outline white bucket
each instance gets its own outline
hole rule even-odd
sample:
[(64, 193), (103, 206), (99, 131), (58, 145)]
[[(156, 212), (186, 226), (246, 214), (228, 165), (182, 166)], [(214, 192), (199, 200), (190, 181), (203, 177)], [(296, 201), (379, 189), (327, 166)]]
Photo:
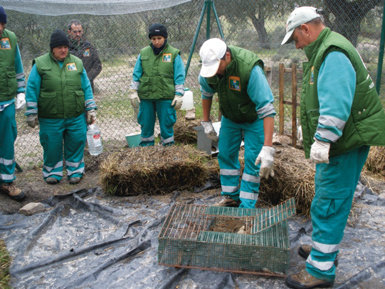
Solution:
[(193, 93), (191, 90), (187, 90), (184, 92), (183, 99), (183, 100), (181, 108), (183, 110), (190, 110), (194, 108)]

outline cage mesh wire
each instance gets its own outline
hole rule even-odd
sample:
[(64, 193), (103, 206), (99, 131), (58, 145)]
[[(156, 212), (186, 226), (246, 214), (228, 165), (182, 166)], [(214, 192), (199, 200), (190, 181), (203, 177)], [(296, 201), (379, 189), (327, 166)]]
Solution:
[[(0, 0), (0, 4), (5, 7), (8, 17), (7, 27), (17, 35), (27, 78), (29, 73), (33, 59), (49, 50), (49, 36), (57, 28), (66, 30), (70, 19), (77, 18), (82, 22), (86, 38), (97, 48), (103, 67), (101, 74), (95, 80), (95, 99), (99, 108), (97, 121), (101, 128), (104, 146), (107, 150), (126, 146), (125, 135), (140, 131), (128, 98), (133, 68), (140, 49), (149, 44), (147, 33), (148, 26), (156, 21), (167, 25), (169, 36), (169, 43), (180, 50), (183, 61), (187, 62), (205, 0), (179, 1), (164, 0), (158, 1), (132, 1), (126, 0), (104, 1), (92, 1), (4, 0)], [(222, 27), (225, 40), (228, 44), (235, 45), (254, 51), (271, 69), (269, 77), (272, 90), (276, 99), (275, 104), (278, 112), (279, 75), (278, 70), (280, 62), (289, 68), (294, 61), (298, 67), (298, 100), (301, 92), (301, 62), (306, 60), (303, 50), (296, 50), (292, 44), (281, 46), (281, 42), (285, 33), (285, 21), (295, 5), (310, 5), (323, 8), (326, 24), (334, 30), (346, 35), (357, 47), (373, 79), (376, 79), (383, 6), (383, 1), (378, 0), (360, 1), (359, 7), (352, 1), (325, 0), (321, 1), (295, 1), (213, 0)], [(23, 111), (17, 113), (18, 137), (16, 141), (16, 161), (24, 168), (40, 166), (42, 162), (42, 150), (39, 142), (38, 129), (28, 129)], [(200, 63), (198, 52), (207, 35), (206, 28), (210, 27), (210, 37), (221, 37), (212, 10), (209, 23), (205, 13), (184, 85), (193, 91), (197, 117), (201, 117), (200, 94), (198, 82)], [(284, 115), (285, 121), (285, 134), (291, 134), (291, 105), (285, 105)], [(284, 85), (285, 98), (291, 98), (291, 77), (286, 73)], [(214, 101), (212, 118), (217, 120), (218, 102)], [(380, 92), (384, 95), (384, 87)], [(276, 132), (278, 122), (276, 117)]]
[(286, 273), (288, 262), (288, 255), (290, 247), (288, 236), (287, 218), (295, 214), (295, 203), (293, 198), (271, 208), (246, 209), (238, 208), (214, 207), (186, 204), (175, 204), (170, 210), (166, 218), (159, 235), (158, 260), (160, 264), (169, 266), (249, 273), (278, 275)]

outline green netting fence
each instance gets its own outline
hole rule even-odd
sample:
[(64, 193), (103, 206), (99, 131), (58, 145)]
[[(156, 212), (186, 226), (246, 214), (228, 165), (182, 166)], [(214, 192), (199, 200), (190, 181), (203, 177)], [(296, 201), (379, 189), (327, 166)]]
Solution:
[[(198, 78), (200, 63), (198, 52), (201, 45), (207, 37), (220, 37), (221, 33), (216, 22), (216, 15), (220, 21), (224, 39), (228, 44), (240, 46), (256, 52), (270, 69), (269, 80), (274, 94), (278, 100), (279, 88), (278, 73), (281, 62), (288, 68), (294, 63), (298, 66), (298, 100), (300, 95), (301, 79), (301, 62), (305, 60), (304, 51), (294, 49), (294, 45), (280, 45), (285, 33), (285, 21), (295, 5), (309, 5), (324, 9), (325, 23), (334, 30), (343, 34), (352, 41), (361, 55), (373, 79), (377, 80), (378, 62), (382, 27), (383, 7), (383, 0), (347, 1), (340, 0), (308, 1), (283, 1), (235, 0), (149, 1), (160, 4), (150, 6), (148, 1), (136, 1), (134, 6), (125, 6), (121, 3), (134, 1), (33, 1), (12, 0), (0, 2), (7, 12), (8, 18), (7, 28), (15, 32), (18, 38), (26, 74), (28, 76), (34, 58), (48, 51), (50, 34), (57, 28), (66, 30), (70, 20), (76, 18), (82, 22), (86, 37), (97, 49), (102, 62), (102, 72), (95, 80), (95, 99), (99, 108), (98, 119), (105, 148), (126, 146), (125, 135), (140, 130), (129, 102), (128, 95), (134, 65), (140, 49), (149, 44), (147, 33), (148, 26), (155, 22), (162, 23), (168, 27), (169, 42), (180, 50), (183, 61), (187, 64), (197, 28), (204, 6), (213, 3), (217, 12), (204, 13), (195, 48), (192, 53), (185, 85), (193, 91), (197, 117), (201, 117), (201, 105)], [(16, 161), (24, 168), (40, 166), (42, 162), (42, 150), (39, 142), (38, 129), (30, 129), (26, 124), (23, 112), (17, 112), (18, 137), (16, 143)], [(285, 77), (285, 95), (291, 96), (291, 77), (289, 73)], [(291, 107), (286, 105), (285, 114), (289, 123)], [(381, 96), (385, 95), (382, 82)]]

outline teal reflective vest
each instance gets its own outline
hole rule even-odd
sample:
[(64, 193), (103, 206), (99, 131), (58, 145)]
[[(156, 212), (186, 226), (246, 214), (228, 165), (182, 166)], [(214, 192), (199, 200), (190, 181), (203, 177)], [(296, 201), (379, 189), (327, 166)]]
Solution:
[(10, 100), (16, 96), (17, 92), (17, 85), (15, 65), (15, 59), (17, 43), (17, 39), (15, 34), (9, 30), (5, 29), (0, 37), (0, 102)]
[(364, 145), (385, 145), (385, 114), (374, 85), (370, 76), (360, 56), (355, 48), (346, 38), (339, 34), (331, 31), (329, 28), (325, 28), (320, 34), (316, 41), (305, 47), (305, 52), (309, 60), (309, 62), (303, 64), (303, 79), (301, 103), (301, 122), (303, 133), (303, 143), (306, 157), (310, 157), (310, 147), (314, 141), (313, 138), (317, 128), (319, 115), (319, 107), (317, 91), (317, 83), (319, 70), (328, 53), (332, 51), (341, 51), (349, 58), (356, 73), (356, 88), (350, 115), (344, 127), (342, 135), (336, 142), (331, 144), (330, 152), (330, 156), (335, 156)]
[(237, 123), (252, 122), (259, 118), (256, 111), (256, 106), (247, 94), (247, 88), (251, 72), (255, 65), (259, 65), (263, 70), (263, 63), (256, 54), (248, 50), (234, 46), (229, 46), (231, 53), (231, 62), (227, 65), (224, 76), (214, 76), (206, 79), (208, 84), (218, 93), (220, 111), (225, 117)]
[(75, 117), (81, 115), (85, 110), (85, 96), (81, 86), (81, 75), (83, 71), (83, 65), (81, 60), (77, 57), (70, 54), (64, 60), (62, 69), (51, 53), (47, 53), (34, 60), (38, 72), (41, 78), (40, 94), (38, 100), (38, 116), (44, 118), (60, 118), (62, 119)]
[(163, 50), (157, 55), (154, 54), (151, 46), (147, 46), (140, 51), (141, 62), (143, 73), (139, 81), (138, 96), (142, 99), (173, 99), (175, 94), (174, 75), (174, 64), (176, 56), (181, 52), (167, 43)]

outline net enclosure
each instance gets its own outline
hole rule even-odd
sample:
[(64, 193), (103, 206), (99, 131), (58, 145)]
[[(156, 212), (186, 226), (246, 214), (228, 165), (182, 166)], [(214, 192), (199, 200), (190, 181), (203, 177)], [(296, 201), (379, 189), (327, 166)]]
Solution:
[(181, 204), (175, 204), (170, 210), (165, 220), (159, 235), (158, 260), (159, 264), (173, 267), (196, 268), (205, 270), (224, 271), (239, 273), (247, 273), (271, 276), (284, 276), (289, 264), (289, 253), (290, 245), (288, 237), (288, 228), (287, 219), (295, 213), (295, 202), (292, 198), (276, 206), (269, 208), (261, 208), (251, 209)]
[[(305, 52), (295, 49), (294, 44), (280, 45), (285, 33), (286, 20), (295, 5), (313, 6), (323, 9), (325, 24), (333, 30), (342, 34), (352, 42), (360, 53), (373, 80), (384, 74), (378, 71), (383, 12), (383, 0), (325, 0), (321, 1), (309, 0), (271, 1), (235, 0), (95, 0), (0, 0), (7, 14), (7, 28), (16, 34), (27, 81), (32, 65), (32, 60), (49, 51), (50, 36), (54, 30), (59, 29), (67, 32), (70, 21), (76, 19), (81, 21), (85, 39), (96, 48), (102, 65), (100, 73), (94, 80), (94, 98), (98, 107), (97, 116), (97, 123), (101, 131), (104, 149), (110, 149), (126, 147), (125, 135), (136, 133), (141, 130), (129, 100), (134, 67), (140, 50), (149, 45), (148, 28), (152, 23), (162, 23), (167, 27), (169, 43), (179, 50), (187, 72), (184, 86), (192, 91), (196, 113), (196, 118), (200, 120), (202, 114), (201, 103), (201, 93), (198, 80), (200, 65), (199, 49), (206, 38), (223, 37), (227, 44), (241, 47), (254, 52), (262, 59), (266, 67), (271, 68), (268, 80), (275, 98), (275, 106), (278, 113), (278, 97), (281, 91), (286, 101), (292, 94), (292, 75), (288, 72), (281, 78), (284, 86), (280, 86), (279, 72), (281, 63), (287, 69), (294, 65), (297, 69), (297, 83), (298, 91), (295, 96), (299, 104), (302, 80), (301, 62), (306, 61)], [(21, 110), (16, 113), (17, 128), (18, 133), (15, 145), (15, 159), (24, 170), (42, 166), (43, 153), (39, 140), (39, 130), (29, 128), (26, 123), (25, 111)], [(292, 106), (285, 104), (279, 115), (285, 119), (285, 125), (291, 120)], [(214, 95), (212, 114), (213, 121), (218, 119), (218, 100)], [(215, 4), (216, 15), (213, 10), (202, 12), (209, 2)], [(384, 82), (376, 81), (381, 84), (382, 97), (384, 94)], [(284, 133), (290, 133), (290, 126), (285, 126)], [(221, 34), (216, 19), (221, 23)], [(278, 114), (276, 120), (277, 128)]]

